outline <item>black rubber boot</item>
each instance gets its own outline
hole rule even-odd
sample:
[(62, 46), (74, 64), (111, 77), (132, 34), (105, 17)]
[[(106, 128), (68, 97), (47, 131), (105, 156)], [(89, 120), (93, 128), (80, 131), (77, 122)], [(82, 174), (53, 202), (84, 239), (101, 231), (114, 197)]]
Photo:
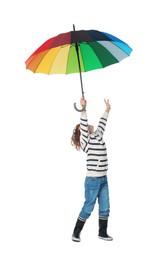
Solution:
[(101, 239), (108, 241), (112, 241), (113, 239), (112, 237), (107, 234), (108, 219), (103, 219), (99, 218), (99, 232), (98, 237)]
[(80, 242), (81, 241), (80, 236), (81, 230), (82, 230), (85, 223), (85, 220), (82, 220), (78, 218), (73, 232), (72, 239), (72, 240), (76, 242)]

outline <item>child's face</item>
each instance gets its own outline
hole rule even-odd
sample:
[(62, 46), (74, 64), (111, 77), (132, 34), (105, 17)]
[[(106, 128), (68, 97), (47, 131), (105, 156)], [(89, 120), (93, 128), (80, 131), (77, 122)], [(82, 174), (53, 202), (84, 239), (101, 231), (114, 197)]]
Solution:
[(88, 129), (90, 134), (94, 132), (94, 126), (92, 125), (88, 125)]

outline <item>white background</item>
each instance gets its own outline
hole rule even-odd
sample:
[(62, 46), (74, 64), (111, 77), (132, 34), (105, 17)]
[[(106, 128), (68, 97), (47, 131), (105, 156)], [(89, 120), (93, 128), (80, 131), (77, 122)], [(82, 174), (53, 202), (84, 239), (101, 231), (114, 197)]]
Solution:
[[(66, 259), (104, 259), (148, 259), (161, 259), (162, 255), (160, 247), (162, 230), (161, 221), (162, 217), (161, 208), (161, 174), (162, 134), (161, 114), (162, 110), (161, 97), (162, 82), (161, 77), (161, 11), (160, 1), (127, 1), (56, 1), (20, 1), (16, 0), (1, 2), (0, 15), (1, 30), (0, 83), (0, 260), (6, 260), (19, 259), (23, 260)], [(79, 113), (74, 110), (73, 103), (77, 102), (78, 107), (81, 94), (79, 74), (63, 75), (51, 75), (35, 74), (25, 68), (25, 61), (44, 41), (58, 34), (72, 30), (73, 22), (77, 30), (86, 29), (94, 29), (110, 33), (128, 43), (133, 49), (131, 56), (117, 64), (98, 70), (82, 74), (85, 96), (88, 102), (88, 112), (89, 122), (96, 127), (99, 119), (105, 108), (103, 99), (108, 97), (112, 106), (104, 139), (107, 143), (109, 159), (109, 169), (108, 173), (111, 205), (111, 213), (109, 223), (109, 234), (114, 237), (114, 242), (106, 242), (98, 239), (98, 227), (97, 204), (91, 216), (85, 225), (81, 238), (81, 243), (75, 243), (71, 241), (71, 235), (78, 215), (84, 200), (84, 181), (86, 170), (85, 153), (75, 151), (70, 142), (72, 132), (79, 119)]]

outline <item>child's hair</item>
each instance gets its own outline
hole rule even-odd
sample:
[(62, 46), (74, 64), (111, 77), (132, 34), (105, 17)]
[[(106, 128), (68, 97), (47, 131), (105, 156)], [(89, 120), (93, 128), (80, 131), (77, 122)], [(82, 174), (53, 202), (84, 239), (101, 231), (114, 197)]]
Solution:
[(77, 124), (74, 129), (73, 132), (71, 139), (71, 144), (78, 150), (80, 150), (81, 146), (80, 141), (80, 133), (81, 135), (80, 128), (80, 124)]

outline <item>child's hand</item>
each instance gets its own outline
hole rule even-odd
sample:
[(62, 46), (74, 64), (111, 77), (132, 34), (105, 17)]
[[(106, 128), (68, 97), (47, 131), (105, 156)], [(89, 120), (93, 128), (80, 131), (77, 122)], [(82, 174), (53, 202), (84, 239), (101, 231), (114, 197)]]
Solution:
[(106, 105), (106, 112), (109, 112), (111, 108), (110, 103), (109, 105), (109, 100), (107, 99), (108, 100), (104, 99), (104, 101)]
[(85, 99), (86, 98), (81, 98), (80, 102), (81, 106), (86, 106), (87, 102)]

